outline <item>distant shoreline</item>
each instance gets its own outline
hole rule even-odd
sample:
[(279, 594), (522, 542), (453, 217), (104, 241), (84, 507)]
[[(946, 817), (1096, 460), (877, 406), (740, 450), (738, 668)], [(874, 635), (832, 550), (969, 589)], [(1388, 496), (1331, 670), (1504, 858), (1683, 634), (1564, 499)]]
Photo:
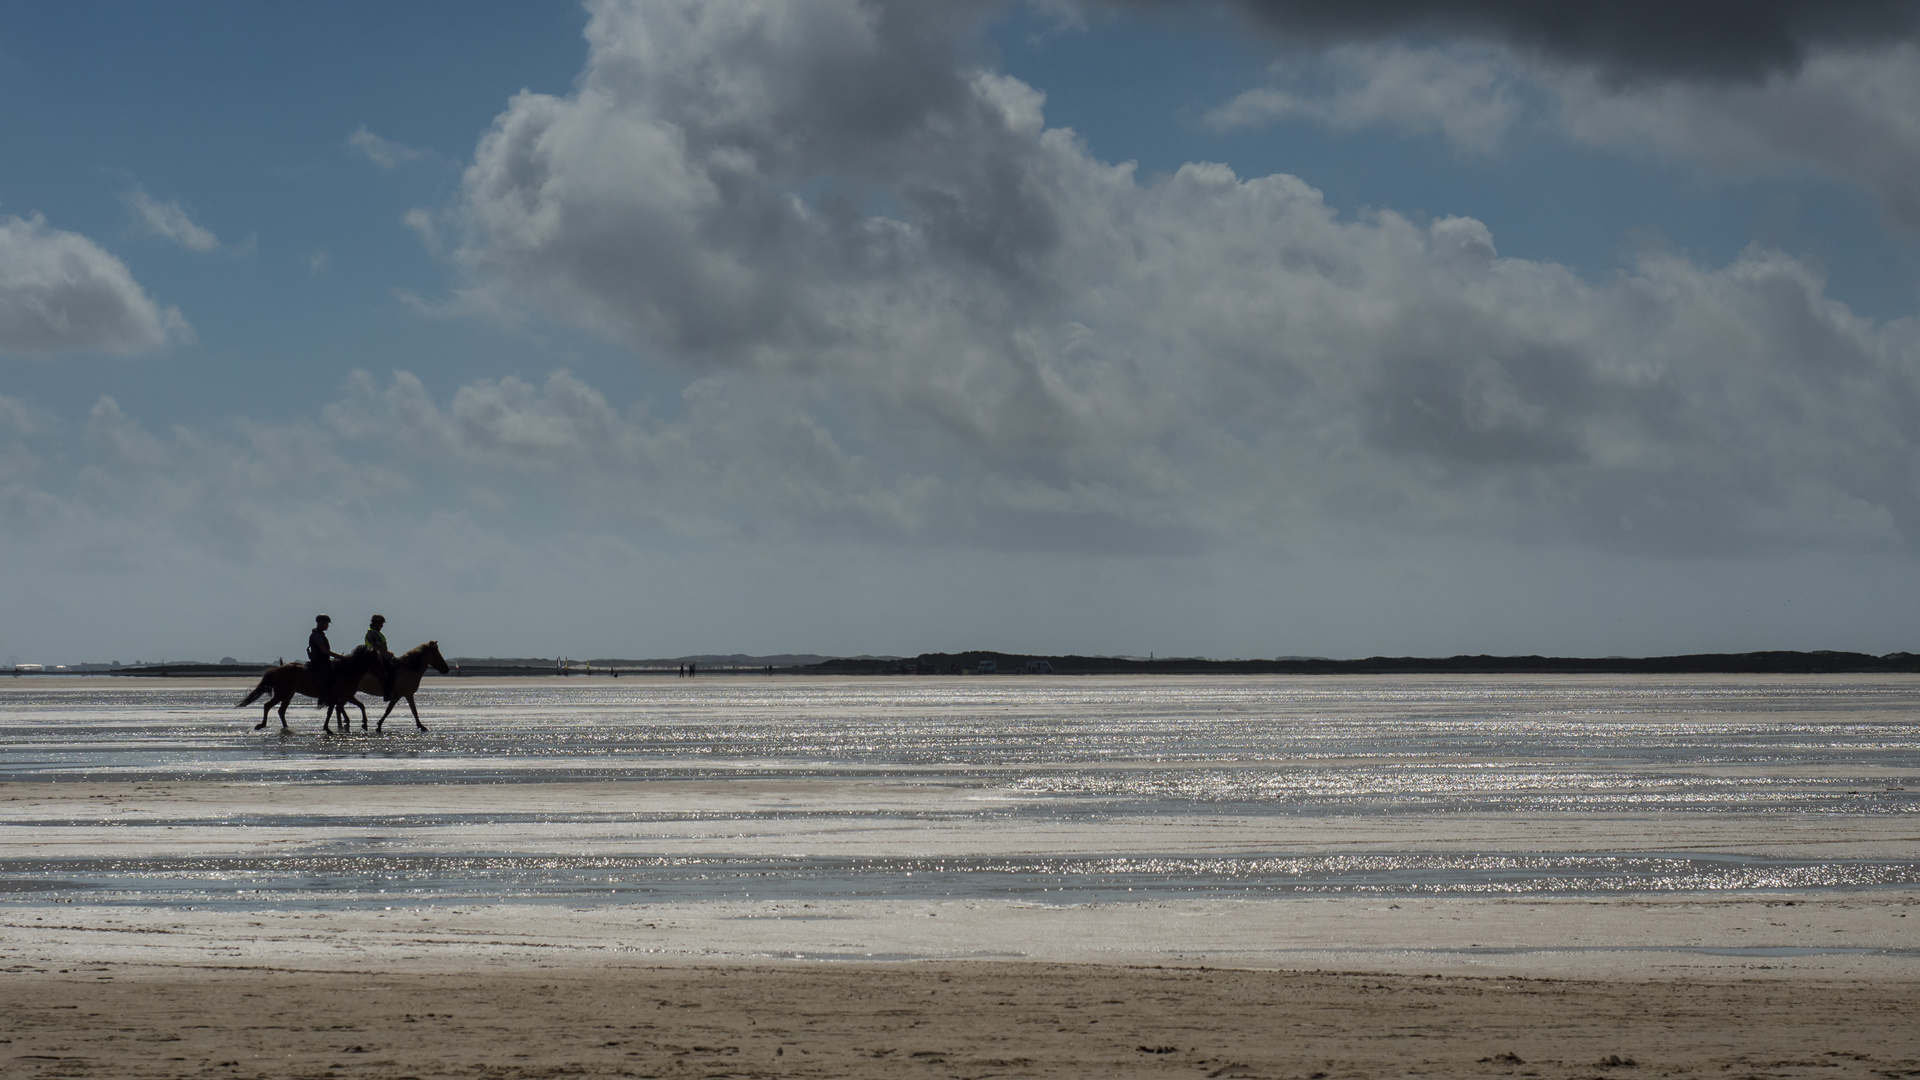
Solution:
[[(952, 675), (982, 676), (981, 664), (991, 665), (993, 677), (1030, 674), (1069, 675), (1501, 675), (1871, 674), (1920, 673), (1920, 654), (1899, 652), (1882, 655), (1823, 650), (1693, 654), (1650, 657), (1576, 657), (1467, 655), (1447, 657), (1370, 657), (1362, 659), (1293, 658), (1262, 660), (1056, 656), (978, 651), (924, 654), (909, 658), (861, 656), (808, 663), (756, 663), (752, 656), (692, 664), (697, 677), (722, 675), (859, 676)], [(455, 658), (456, 674), (465, 677), (614, 676), (618, 677), (678, 677), (689, 665), (671, 660), (544, 661)], [(258, 676), (261, 665), (176, 663), (74, 671), (0, 671), (18, 678), (129, 677), (156, 678), (232, 678)]]

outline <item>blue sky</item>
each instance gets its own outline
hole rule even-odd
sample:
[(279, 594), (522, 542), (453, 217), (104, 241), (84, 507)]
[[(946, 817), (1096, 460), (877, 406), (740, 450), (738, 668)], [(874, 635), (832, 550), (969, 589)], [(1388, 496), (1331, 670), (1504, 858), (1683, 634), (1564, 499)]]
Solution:
[(1909, 648), (1916, 575), (1920, 255), (1920, 74), (1911, 4), (1771, 8), (1762, 26), (1736, 6), (1242, 3), (607, 3), (590, 4), (13, 4), (0, 18), (0, 542), (11, 566), (0, 655), (27, 662), (296, 653), (315, 609), (350, 627), (381, 609), (399, 641), (438, 637), (452, 654), (642, 656), (712, 651), (864, 653), (968, 648), (1232, 656)]

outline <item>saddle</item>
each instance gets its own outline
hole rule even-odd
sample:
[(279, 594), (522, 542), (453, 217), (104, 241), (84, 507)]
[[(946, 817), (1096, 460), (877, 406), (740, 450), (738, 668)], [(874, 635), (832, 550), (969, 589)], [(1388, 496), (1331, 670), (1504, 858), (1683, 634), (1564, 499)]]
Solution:
[[(357, 645), (349, 655), (343, 659), (329, 661), (325, 667), (324, 685), (318, 687), (322, 692), (316, 699), (322, 702), (333, 702), (351, 696), (357, 688), (361, 676), (370, 670), (380, 666), (380, 658), (364, 645)], [(318, 668), (316, 662), (310, 660), (304, 665), (317, 683), (322, 682), (322, 669)], [(344, 681), (349, 683), (345, 693), (337, 695), (332, 692)]]

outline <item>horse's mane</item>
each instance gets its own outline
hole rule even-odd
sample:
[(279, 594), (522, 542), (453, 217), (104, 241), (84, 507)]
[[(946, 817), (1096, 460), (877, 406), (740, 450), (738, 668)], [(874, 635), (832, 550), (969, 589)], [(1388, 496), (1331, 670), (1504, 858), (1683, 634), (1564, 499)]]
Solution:
[(424, 670), (428, 662), (425, 655), (431, 650), (437, 652), (437, 641), (429, 641), (414, 647), (406, 652), (395, 657), (395, 663), (406, 667), (410, 670)]

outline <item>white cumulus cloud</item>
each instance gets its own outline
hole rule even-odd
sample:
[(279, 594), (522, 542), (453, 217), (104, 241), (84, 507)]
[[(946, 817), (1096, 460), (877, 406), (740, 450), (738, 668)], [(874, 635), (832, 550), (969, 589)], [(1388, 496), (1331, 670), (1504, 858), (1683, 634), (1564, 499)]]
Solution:
[[(1072, 131), (1047, 127), (1038, 90), (968, 61), (962, 9), (835, 1), (594, 4), (588, 67), (570, 96), (519, 94), (482, 140), (445, 221), (462, 291), (447, 309), (550, 318), (597, 331), (690, 378), (685, 417), (658, 428), (560, 411), (557, 385), (474, 385), (431, 411), (397, 383), (442, 447), (530, 462), (578, 461), (633, 482), (620, 489), (741, 528), (856, 529), (912, 541), (1170, 551), (1319, 542), (1345, 528), (1512, 537), (1668, 553), (1792, 546), (1902, 547), (1920, 531), (1919, 332), (1912, 321), (1874, 322), (1830, 298), (1815, 267), (1762, 247), (1720, 267), (1653, 253), (1599, 284), (1552, 263), (1502, 257), (1483, 222), (1456, 216), (1422, 224), (1388, 211), (1345, 217), (1296, 176), (1241, 177), (1221, 164), (1194, 163), (1151, 183), (1097, 157)], [(1488, 104), (1451, 136), (1491, 147), (1512, 114), (1500, 56), (1387, 48), (1342, 54), (1354, 78), (1347, 117), (1446, 128), (1445, 108), (1421, 111), (1422, 85), (1448, 88), (1431, 100)]]
[(28, 218), (10, 217), (0, 221), (0, 352), (35, 356), (74, 351), (133, 353), (158, 349), (174, 341), (191, 339), (191, 330), (176, 308), (157, 305), (134, 279), (125, 264), (85, 236), (48, 227), (37, 214)]

